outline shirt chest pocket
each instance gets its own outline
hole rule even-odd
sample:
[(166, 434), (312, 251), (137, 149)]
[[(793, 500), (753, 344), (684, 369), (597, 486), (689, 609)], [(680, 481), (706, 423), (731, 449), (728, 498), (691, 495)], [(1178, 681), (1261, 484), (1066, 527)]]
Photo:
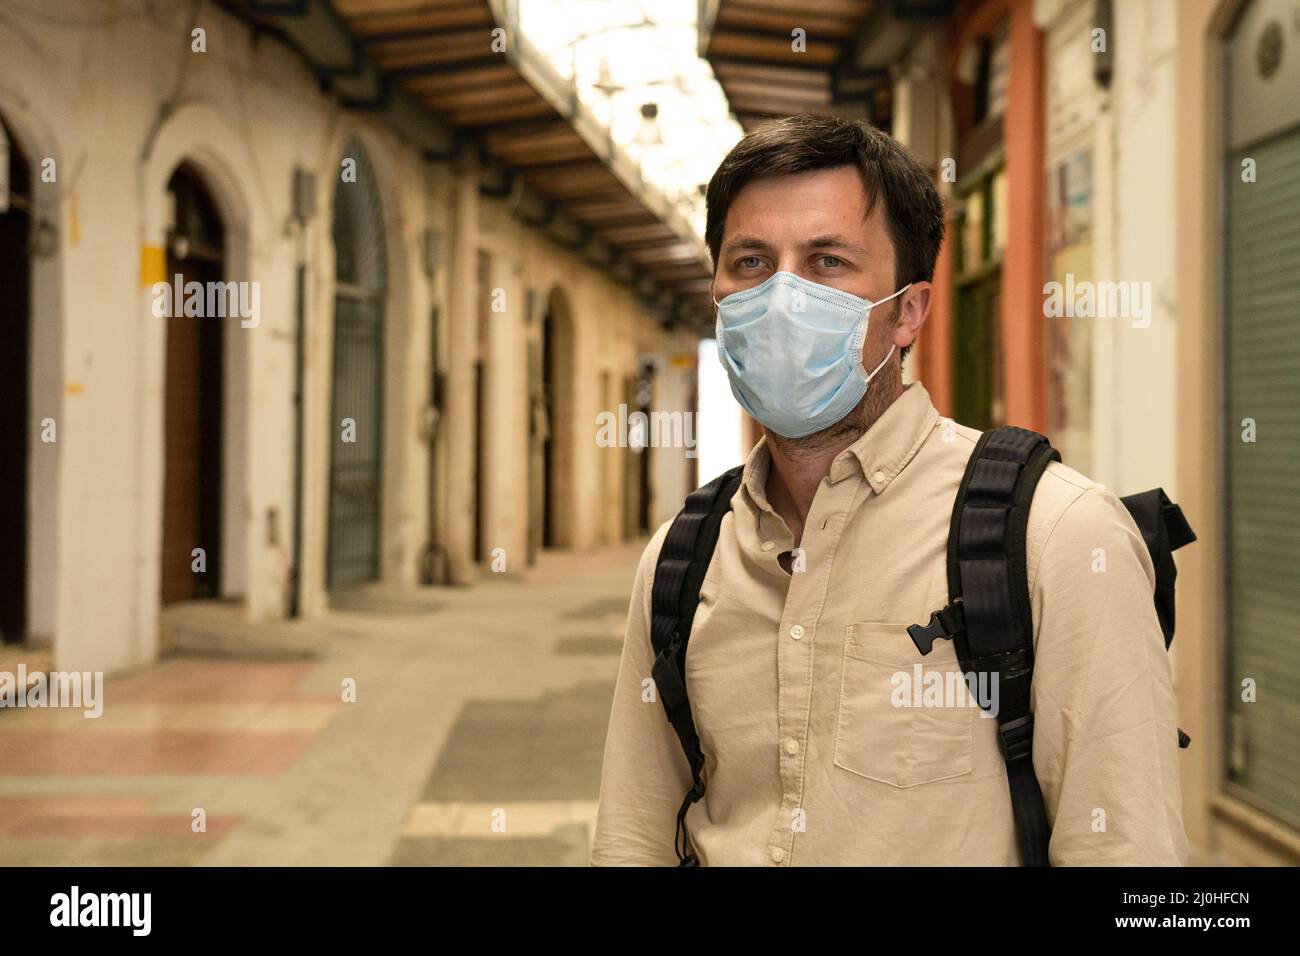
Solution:
[(977, 707), (968, 690), (950, 641), (936, 641), (932, 652), (924, 658), (916, 651), (904, 624), (866, 622), (850, 624), (846, 631), (833, 763), (843, 770), (899, 788), (909, 788), (971, 773), (973, 764), (973, 736)]

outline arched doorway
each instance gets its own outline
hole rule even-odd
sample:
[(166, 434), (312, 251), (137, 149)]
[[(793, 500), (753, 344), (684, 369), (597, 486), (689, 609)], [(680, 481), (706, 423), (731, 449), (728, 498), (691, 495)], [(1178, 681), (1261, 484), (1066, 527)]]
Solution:
[[(225, 230), (213, 198), (195, 168), (183, 163), (172, 176), (167, 186), (171, 213), (167, 242), (167, 283), (184, 295), (173, 295), (171, 315), (166, 321), (163, 520), (160, 577), (160, 600), (163, 605), (191, 599), (214, 598), (220, 595), (224, 338), (226, 317), (208, 312), (218, 297), (206, 293), (224, 278)], [(202, 306), (190, 307), (192, 283), (199, 283)]]
[(377, 579), (380, 573), (380, 501), (383, 437), (383, 363), (386, 274), (385, 235), (380, 198), (372, 165), (361, 143), (353, 138), (344, 149), (342, 175), (334, 193), (333, 232), (336, 260), (336, 281), (330, 433), (331, 443), (326, 588)]
[(544, 397), (546, 428), (541, 432), (542, 484), (542, 543), (547, 549), (573, 546), (572, 505), (574, 494), (572, 432), (575, 411), (573, 398), (575, 345), (572, 316), (566, 295), (557, 287), (550, 292), (542, 327), (542, 393)]
[(0, 644), (21, 642), (27, 633), (28, 548), (29, 538), (28, 515), (31, 325), (30, 320), (32, 203), (31, 166), (12, 132), (0, 116), (0, 162), (7, 177), (8, 191), (0, 190), (0, 316), (0, 333), (5, 345), (0, 350), (0, 433), (5, 436), (6, 451), (0, 457)]

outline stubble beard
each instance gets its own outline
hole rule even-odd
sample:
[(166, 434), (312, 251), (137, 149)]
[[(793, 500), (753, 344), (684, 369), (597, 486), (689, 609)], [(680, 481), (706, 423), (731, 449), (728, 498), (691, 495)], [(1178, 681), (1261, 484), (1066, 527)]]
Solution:
[[(768, 440), (789, 460), (817, 459), (828, 448), (834, 446), (840, 449), (852, 444), (866, 432), (903, 391), (900, 360), (886, 363), (871, 380), (863, 397), (849, 414), (838, 422), (810, 435), (798, 438), (783, 437), (765, 428)], [(892, 333), (901, 309), (897, 306), (887, 325)]]

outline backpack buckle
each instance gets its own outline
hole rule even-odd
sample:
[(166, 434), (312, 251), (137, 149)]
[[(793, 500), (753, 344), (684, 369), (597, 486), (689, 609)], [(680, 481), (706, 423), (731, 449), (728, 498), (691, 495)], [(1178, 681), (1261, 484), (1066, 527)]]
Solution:
[(1022, 759), (1031, 756), (1033, 729), (1033, 716), (1031, 712), (999, 726), (999, 734), (1002, 750), (1007, 761)]
[(950, 604), (932, 613), (929, 621), (926, 625), (914, 624), (908, 626), (908, 633), (921, 655), (927, 655), (931, 652), (935, 640), (943, 638), (952, 639), (964, 629), (964, 613), (962, 607), (962, 600), (959, 596)]

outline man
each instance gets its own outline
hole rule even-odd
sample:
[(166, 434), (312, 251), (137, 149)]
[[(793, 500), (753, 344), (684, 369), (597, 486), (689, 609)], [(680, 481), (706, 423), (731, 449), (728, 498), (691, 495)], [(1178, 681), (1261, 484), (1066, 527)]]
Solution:
[[(905, 630), (947, 603), (946, 550), (952, 503), (979, 432), (940, 418), (921, 382), (902, 386), (901, 361), (927, 318), (944, 223), (942, 203), (926, 172), (893, 139), (863, 123), (799, 115), (750, 132), (725, 159), (709, 184), (706, 238), (713, 260), (720, 354), (738, 400), (763, 426), (763, 437), (750, 454), (703, 583), (687, 655), (686, 680), (705, 763), (706, 794), (684, 817), (690, 848), (701, 865), (1019, 865), (1019, 853), (997, 723), (967, 701), (918, 706), (899, 687), (923, 674), (961, 671), (950, 640), (922, 658)], [(1154, 567), (1132, 520), (1112, 491), (1055, 462), (1038, 483), (1027, 530), (1027, 560), (1035, 643), (1033, 760), (1052, 831), (1048, 856), (1053, 865), (1184, 865), (1187, 853), (1178, 782), (1175, 707), (1170, 667), (1153, 601)], [(637, 571), (609, 728), (591, 863), (675, 865), (675, 816), (692, 779), (680, 745), (652, 688), (649, 596), (666, 523), (647, 546)]]

